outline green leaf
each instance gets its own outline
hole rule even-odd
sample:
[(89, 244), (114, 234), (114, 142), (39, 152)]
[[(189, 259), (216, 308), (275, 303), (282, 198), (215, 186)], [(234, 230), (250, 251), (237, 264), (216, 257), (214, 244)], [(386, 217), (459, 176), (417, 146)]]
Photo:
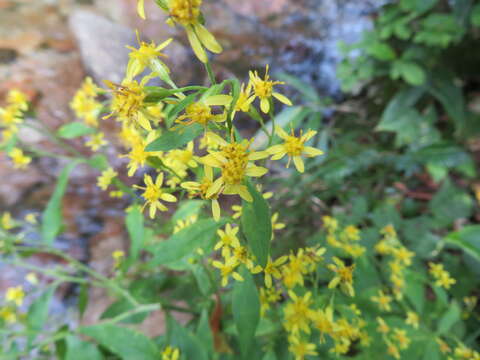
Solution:
[(69, 175), (72, 171), (82, 160), (76, 160), (66, 165), (60, 174), (53, 194), (50, 199), (42, 215), (41, 233), (42, 233), (43, 242), (51, 246), (55, 238), (60, 233), (62, 226), (62, 201), (68, 182)]
[(85, 311), (88, 305), (89, 295), (89, 285), (87, 284), (81, 284), (79, 293), (78, 298), (78, 309), (80, 317), (82, 318)]
[(370, 55), (382, 61), (388, 61), (393, 60), (397, 57), (396, 56), (395, 52), (391, 46), (386, 43), (379, 42), (375, 42), (371, 44), (368, 44), (368, 47), (366, 48), (366, 52)]
[(255, 334), (260, 318), (260, 304), (258, 291), (251, 274), (245, 267), (242, 267), (241, 272), (244, 281), (236, 281), (233, 289), (232, 308), (234, 320), (237, 330), (242, 354), (247, 355), (253, 343)]
[(169, 316), (167, 320), (168, 326), (170, 333), (170, 342), (171, 346), (179, 348), (183, 358), (187, 359), (204, 360), (209, 360), (204, 344), (200, 340), (200, 339), (179, 324), (170, 316)]
[(179, 206), (177, 210), (171, 219), (172, 223), (176, 223), (179, 220), (183, 220), (191, 216), (196, 215), (199, 213), (200, 209), (204, 206), (205, 202), (206, 201), (200, 200), (186, 200), (188, 201), (183, 201)]
[(472, 226), (467, 226), (457, 231), (451, 233), (446, 236), (444, 240), (448, 243), (459, 247), (480, 262), (480, 225), (470, 225)]
[(288, 85), (293, 87), (303, 95), (307, 99), (313, 103), (321, 103), (321, 99), (316, 89), (311, 86), (305, 82), (301, 80), (295, 76), (284, 73), (279, 73), (276, 77), (280, 80), (285, 81)]
[(401, 0), (400, 3), (400, 8), (406, 12), (410, 11), (414, 11), (420, 13), (422, 13), (431, 9), (438, 1), (439, 0)]
[(404, 80), (408, 83), (414, 86), (420, 85), (424, 83), (426, 78), (426, 75), (422, 67), (413, 62), (409, 61), (400, 60), (393, 63), (393, 67), (394, 71), (401, 75)]
[(102, 154), (97, 154), (93, 156), (88, 160), (88, 164), (92, 167), (101, 171), (106, 170), (109, 166), (108, 160), (106, 156)]
[(242, 230), (248, 241), (250, 247), (260, 266), (265, 267), (267, 263), (270, 249), (270, 243), (272, 235), (272, 227), (270, 210), (268, 204), (263, 197), (250, 182), (247, 182), (247, 188), (253, 199), (253, 202), (242, 201), (242, 216), (241, 218)]
[(473, 209), (473, 202), (471, 197), (465, 192), (451, 184), (450, 181), (445, 181), (441, 188), (432, 199), (429, 204), (429, 208), (434, 216), (435, 222), (438, 227), (451, 226), (455, 220), (462, 218), (469, 218)]
[(102, 355), (95, 345), (81, 340), (77, 337), (73, 335), (69, 335), (66, 339), (67, 348), (66, 353), (65, 360), (86, 360), (84, 359), (93, 360), (102, 360), (103, 356)]
[(440, 320), (438, 324), (438, 328), (437, 331), (439, 335), (445, 334), (445, 333), (449, 331), (452, 326), (461, 319), (461, 310), (457, 302), (453, 301), (450, 305), (448, 310), (447, 311)]
[(158, 360), (159, 355), (159, 351), (151, 340), (141, 333), (128, 328), (121, 327), (111, 324), (100, 324), (81, 328), (80, 327), (79, 332), (92, 338), (101, 345), (105, 347), (110, 351), (124, 360)]
[[(135, 308), (130, 302), (124, 299), (120, 299), (110, 305), (101, 315), (100, 319), (109, 319), (114, 318), (122, 314), (132, 310)], [(147, 311), (145, 312), (137, 313), (127, 317), (122, 320), (121, 319), (121, 323), (130, 324), (138, 324), (144, 321), (147, 316), (151, 313)]]
[(405, 290), (405, 294), (407, 298), (413, 305), (415, 309), (418, 314), (422, 314), (424, 308), (425, 302), (425, 292), (424, 285), (419, 275), (415, 272), (408, 271), (406, 274)]
[[(47, 290), (34, 301), (30, 306), (28, 311), (27, 322), (28, 327), (31, 332), (38, 333), (42, 330), (47, 321), (50, 303), (56, 288), (56, 286), (50, 286)], [(33, 340), (35, 336), (31, 336), (29, 340)]]
[(60, 127), (57, 131), (57, 135), (62, 138), (71, 139), (82, 136), (91, 134), (96, 132), (96, 129), (90, 127), (83, 123), (79, 122), (74, 122), (66, 124), (65, 124)]
[(203, 129), (199, 124), (193, 124), (188, 126), (184, 125), (177, 126), (175, 130), (168, 130), (163, 133), (160, 137), (148, 144), (145, 150), (150, 152), (151, 151), (167, 151), (180, 148), (189, 142), (193, 140), (202, 133)]
[(143, 247), (145, 234), (144, 221), (144, 217), (139, 206), (133, 206), (128, 212), (125, 219), (126, 225), (130, 239), (130, 243), (129, 262), (132, 263), (136, 261)]
[(213, 335), (210, 327), (208, 311), (205, 309), (203, 309), (201, 315), (197, 328), (196, 334), (202, 345), (204, 349), (206, 349), (211, 356), (214, 352), (214, 344)]
[(225, 224), (224, 220), (217, 222), (211, 218), (198, 221), (192, 225), (172, 235), (169, 239), (147, 249), (153, 254), (153, 258), (149, 263), (154, 266), (171, 263), (179, 260), (195, 251), (196, 249), (205, 247), (212, 243), (217, 229)]
[(194, 93), (187, 96), (174, 106), (171, 109), (167, 114), (166, 122), (170, 127), (176, 119), (179, 113), (182, 111), (189, 105), (195, 101), (197, 95), (198, 94)]
[(383, 128), (388, 129), (392, 127), (396, 123), (399, 116), (404, 113), (406, 109), (412, 108), (418, 101), (421, 97), (424, 94), (425, 90), (421, 88), (412, 88), (398, 92), (391, 100), (390, 100), (382, 115), (380, 123), (377, 126), (376, 130), (380, 130)]
[(443, 358), (440, 352), (438, 343), (437, 343), (435, 339), (430, 339), (432, 340), (429, 340), (426, 346), (424, 352), (423, 350), (424, 355), (421, 360), (442, 360)]
[(471, 22), (473, 26), (479, 27), (480, 25), (480, 4), (478, 4), (474, 6), (471, 13)]

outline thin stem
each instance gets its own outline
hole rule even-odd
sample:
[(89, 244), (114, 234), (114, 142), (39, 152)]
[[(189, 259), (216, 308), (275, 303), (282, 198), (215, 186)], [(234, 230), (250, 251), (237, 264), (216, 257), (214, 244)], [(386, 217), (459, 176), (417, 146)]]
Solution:
[(214, 74), (211, 66), (209, 60), (208, 62), (208, 58), (206, 63), (204, 63), (211, 85), (216, 85), (216, 82)]

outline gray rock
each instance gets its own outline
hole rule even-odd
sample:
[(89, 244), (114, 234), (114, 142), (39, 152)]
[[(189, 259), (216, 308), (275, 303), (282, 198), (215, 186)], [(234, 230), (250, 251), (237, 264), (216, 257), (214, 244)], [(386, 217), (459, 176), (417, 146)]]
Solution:
[(70, 15), (69, 22), (69, 26), (77, 42), (81, 55), (84, 66), (88, 74), (92, 76), (97, 83), (102, 83), (102, 80), (109, 80), (113, 82), (120, 83), (124, 76), (128, 60), (129, 51), (126, 47), (126, 45), (138, 46), (134, 31), (124, 26), (114, 23), (107, 19), (92, 12), (84, 10), (77, 10)]

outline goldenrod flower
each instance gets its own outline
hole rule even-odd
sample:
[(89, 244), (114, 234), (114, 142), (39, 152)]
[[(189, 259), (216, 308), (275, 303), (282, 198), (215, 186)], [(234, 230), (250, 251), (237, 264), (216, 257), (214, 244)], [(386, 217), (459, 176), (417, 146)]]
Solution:
[(96, 127), (98, 126), (98, 117), (101, 111), (102, 111), (103, 105), (94, 98), (102, 91), (97, 85), (95, 85), (90, 77), (87, 77), (80, 88), (76, 93), (70, 103), (70, 107), (74, 110), (76, 116), (84, 121), (88, 125)]
[(289, 351), (295, 356), (295, 360), (304, 360), (306, 356), (311, 355), (315, 355), (319, 354), (315, 351), (316, 347), (315, 344), (302, 340), (299, 338), (295, 336), (291, 336), (289, 339)]
[(285, 142), (282, 144), (274, 145), (266, 150), (269, 154), (273, 155), (271, 159), (274, 160), (278, 160), (282, 158), (287, 154), (289, 158), (287, 165), (288, 168), (292, 159), (293, 159), (294, 164), (298, 171), (302, 173), (304, 172), (304, 164), (301, 156), (312, 157), (318, 156), (323, 154), (323, 151), (309, 146), (303, 145), (317, 133), (313, 130), (308, 131), (304, 134), (300, 133), (300, 137), (295, 137), (294, 133), (292, 128), (290, 135), (283, 130), (280, 126), (275, 126), (276, 132)]
[(108, 169), (104, 170), (98, 178), (97, 181), (97, 186), (99, 186), (102, 190), (106, 190), (111, 183), (112, 181), (118, 174), (117, 172), (112, 169), (114, 168), (109, 167)]
[(214, 53), (220, 53), (222, 49), (221, 45), (217, 42), (215, 38), (200, 22), (200, 7), (203, 0), (169, 0), (168, 5), (170, 18), (168, 22), (170, 24), (178, 23), (185, 27), (186, 33), (193, 50), (199, 60), (205, 63), (209, 61), (208, 60), (204, 47)]
[(140, 125), (143, 128), (148, 131), (152, 130), (150, 122), (147, 116), (143, 111), (143, 102), (146, 95), (144, 88), (145, 83), (151, 78), (149, 77), (144, 77), (140, 83), (135, 80), (124, 79), (121, 85), (116, 85), (110, 82), (106, 81), (106, 83), (113, 91), (113, 96), (111, 104), (112, 113), (104, 118), (107, 118), (113, 115), (117, 116), (118, 120), (123, 121), (136, 126)]
[(0, 224), (3, 229), (8, 230), (12, 229), (12, 228), (16, 227), (16, 224), (12, 217), (10, 212), (4, 212), (1, 217), (0, 220)]
[(328, 269), (336, 273), (335, 277), (332, 279), (328, 285), (328, 288), (334, 288), (340, 284), (341, 289), (348, 295), (354, 297), (353, 280), (353, 272), (355, 265), (353, 264), (349, 266), (345, 266), (344, 262), (336, 257), (332, 257), (335, 264), (329, 264)]
[(174, 348), (168, 345), (162, 353), (162, 359), (160, 360), (179, 360), (180, 358), (180, 351), (178, 348)]
[(228, 95), (213, 95), (200, 100), (191, 104), (187, 106), (185, 110), (185, 114), (178, 117), (175, 122), (185, 125), (190, 125), (194, 123), (200, 124), (206, 129), (209, 122), (224, 122), (226, 119), (226, 112), (219, 114), (213, 114), (211, 106), (226, 106), (230, 104), (232, 98)]
[(409, 344), (410, 344), (410, 340), (406, 334), (406, 331), (401, 329), (395, 328), (393, 337), (398, 343), (399, 348), (403, 350), (408, 348)]
[(208, 189), (212, 186), (213, 182), (213, 172), (212, 168), (208, 166), (204, 166), (204, 176), (200, 182), (196, 182), (190, 181), (181, 183), (181, 187), (182, 187), (190, 191), (193, 196), (200, 196), (202, 199), (211, 200), (212, 204), (211, 203), (213, 217), (217, 222), (220, 218), (220, 207), (219, 203), (217, 199), (219, 194), (213, 193), (207, 196)]
[(232, 252), (230, 256), (239, 264), (243, 264), (245, 265), (247, 269), (252, 270), (254, 266), (253, 259), (252, 255), (250, 253), (246, 247), (241, 245), (238, 243), (239, 244), (234, 244), (232, 248)]
[(406, 324), (410, 325), (416, 329), (418, 329), (419, 325), (419, 317), (416, 313), (412, 311), (408, 311), (407, 314)]
[(233, 258), (226, 258), (224, 263), (223, 263), (219, 261), (214, 261), (213, 260), (212, 265), (220, 270), (222, 278), (221, 284), (225, 287), (228, 283), (229, 278), (230, 276), (234, 278), (234, 279), (238, 281), (242, 281), (244, 280), (242, 276), (237, 272), (235, 270), (238, 265), (238, 262)]
[(400, 359), (400, 354), (398, 349), (395, 345), (390, 342), (387, 342), (387, 353), (397, 359)]
[(390, 303), (392, 300), (393, 299), (389, 296), (383, 293), (383, 291), (379, 290), (378, 291), (378, 296), (372, 296), (371, 299), (372, 301), (377, 302), (381, 310), (386, 311), (391, 311), (391, 308)]
[(241, 86), (239, 96), (232, 112), (232, 120), (234, 117), (236, 112), (238, 111), (245, 112), (249, 112), (251, 104), (255, 99), (255, 95), (253, 94), (252, 93), (252, 84), (250, 83), (246, 86), (246, 88), (244, 83), (242, 83)]
[(281, 290), (276, 289), (273, 287), (269, 288), (265, 288), (261, 287), (260, 290), (261, 315), (263, 317), (268, 309), (270, 309), (270, 304), (272, 304), (278, 302), (281, 298)]
[(144, 71), (146, 67), (150, 67), (155, 60), (158, 65), (162, 66), (163, 70), (168, 73), (169, 71), (167, 66), (157, 58), (161, 57), (165, 57), (167, 56), (160, 51), (167, 47), (173, 39), (171, 38), (163, 42), (157, 46), (154, 42), (148, 43), (141, 41), (138, 31), (136, 32), (137, 40), (139, 44), (139, 48), (137, 49), (131, 46), (125, 46), (132, 51), (129, 54), (129, 61), (127, 66), (126, 75), (126, 79), (130, 80)]
[(179, 219), (175, 224), (174, 228), (173, 233), (176, 233), (190, 226), (196, 222), (198, 218), (198, 215), (194, 214), (184, 220), (183, 219)]
[(291, 101), (285, 96), (277, 92), (274, 92), (274, 86), (277, 85), (284, 84), (284, 82), (278, 81), (271, 81), (268, 73), (269, 69), (269, 65), (266, 65), (265, 77), (263, 79), (259, 76), (257, 71), (249, 71), (250, 82), (253, 87), (254, 95), (260, 99), (260, 108), (264, 113), (268, 113), (270, 110), (270, 100), (272, 96), (281, 102), (289, 106), (292, 105)]
[(258, 273), (264, 271), (265, 283), (266, 288), (270, 288), (272, 285), (272, 277), (279, 280), (282, 276), (280, 269), (281, 265), (287, 261), (288, 257), (286, 256), (282, 256), (274, 261), (269, 256), (267, 264), (264, 269), (258, 265), (251, 271), (254, 273)]
[(313, 301), (311, 298), (313, 293), (308, 292), (302, 297), (296, 295), (293, 291), (289, 291), (288, 293), (292, 301), (287, 304), (284, 309), (284, 326), (287, 331), (295, 335), (302, 331), (307, 334), (310, 334), (310, 325), (312, 314), (312, 310), (309, 308)]
[(14, 168), (19, 169), (25, 169), (32, 159), (31, 157), (25, 155), (21, 149), (14, 147), (8, 154), (12, 161), (14, 165)]
[(390, 330), (389, 326), (386, 323), (381, 317), (377, 317), (376, 319), (379, 325), (378, 329), (377, 327), (377, 331), (378, 331), (383, 334), (387, 334)]
[(213, 194), (222, 193), (228, 195), (232, 195), (237, 194), (250, 203), (253, 199), (244, 182), (247, 176), (254, 177), (262, 177), (268, 170), (263, 167), (256, 166), (253, 161), (267, 157), (269, 153), (263, 152), (255, 152), (249, 151), (250, 142), (245, 140), (240, 143), (235, 142), (229, 143), (217, 136), (216, 136), (221, 147), (219, 152), (210, 152), (210, 154), (202, 158), (203, 163), (209, 166), (221, 169), (221, 175), (210, 187), (207, 192), (207, 197)]
[(393, 255), (396, 259), (400, 261), (406, 266), (407, 266), (411, 265), (412, 261), (411, 259), (415, 256), (415, 253), (409, 250), (403, 246), (401, 246), (401, 247), (394, 250), (393, 251)]
[(132, 147), (129, 153), (119, 157), (125, 157), (129, 158), (129, 163), (127, 164), (128, 172), (128, 176), (133, 176), (139, 167), (143, 167), (147, 161), (148, 157), (160, 157), (162, 154), (162, 152), (155, 152), (145, 151), (146, 146), (157, 137), (156, 133), (153, 131), (148, 133), (146, 140), (139, 136), (133, 139), (132, 140)]
[(437, 264), (430, 262), (429, 265), (430, 269), (429, 270), (430, 273), (436, 280), (435, 284), (438, 286), (441, 286), (445, 288), (445, 289), (449, 289), (452, 285), (456, 283), (456, 280), (450, 277), (450, 275), (448, 271), (444, 270), (443, 265), (444, 264)]
[(7, 323), (11, 324), (17, 322), (17, 315), (15, 311), (15, 310), (10, 307), (5, 306), (0, 308), (0, 318), (4, 320)]
[(24, 111), (28, 110), (28, 99), (27, 95), (19, 90), (15, 89), (11, 89), (7, 95), (7, 100), (8, 104), (14, 107), (19, 110)]
[(116, 250), (112, 253), (112, 257), (114, 260), (114, 269), (118, 269), (120, 266), (125, 256), (125, 255), (124, 251), (120, 250)]
[(22, 286), (18, 286), (14, 287), (8, 288), (5, 296), (7, 302), (12, 302), (16, 304), (16, 306), (20, 306), (23, 304), (23, 300), (25, 296), (25, 294)]
[(230, 249), (234, 247), (240, 246), (239, 238), (238, 240), (237, 235), (239, 227), (232, 228), (231, 224), (226, 224), (224, 231), (220, 229), (216, 231), (220, 239), (215, 245), (214, 250), (222, 249), (222, 256), (227, 257), (230, 253)]
[(90, 139), (84, 144), (88, 147), (93, 151), (97, 151), (102, 147), (108, 144), (108, 143), (104, 138), (104, 133), (100, 132), (99, 133), (92, 135)]
[(333, 318), (333, 309), (330, 305), (324, 310), (317, 310), (312, 312), (312, 321), (315, 327), (319, 330), (320, 334), (320, 343), (324, 343), (325, 339), (324, 334), (333, 334), (335, 324)]
[(436, 338), (436, 342), (438, 343), (440, 350), (443, 353), (441, 354), (446, 354), (452, 351), (448, 344), (445, 342), (440, 338)]
[(133, 187), (144, 190), (142, 196), (146, 202), (142, 208), (142, 212), (146, 206), (149, 206), (149, 215), (152, 220), (155, 216), (157, 209), (160, 211), (166, 211), (168, 208), (159, 201), (162, 200), (168, 202), (175, 202), (177, 201), (176, 197), (171, 194), (167, 193), (162, 190), (162, 186), (164, 177), (163, 173), (160, 173), (157, 177), (155, 183), (150, 175), (146, 174), (144, 176), (144, 182), (147, 187), (142, 187), (135, 185)]

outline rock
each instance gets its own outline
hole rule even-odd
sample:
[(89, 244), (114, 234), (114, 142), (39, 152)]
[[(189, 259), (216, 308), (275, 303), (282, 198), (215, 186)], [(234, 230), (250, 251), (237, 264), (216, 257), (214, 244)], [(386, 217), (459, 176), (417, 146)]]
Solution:
[(78, 44), (83, 64), (88, 74), (92, 76), (98, 84), (105, 79), (113, 82), (120, 83), (123, 78), (128, 61), (129, 50), (124, 46), (129, 45), (135, 46), (137, 42), (134, 31), (124, 26), (112, 22), (107, 19), (92, 12), (84, 10), (78, 10), (73, 12), (69, 19), (69, 26)]

